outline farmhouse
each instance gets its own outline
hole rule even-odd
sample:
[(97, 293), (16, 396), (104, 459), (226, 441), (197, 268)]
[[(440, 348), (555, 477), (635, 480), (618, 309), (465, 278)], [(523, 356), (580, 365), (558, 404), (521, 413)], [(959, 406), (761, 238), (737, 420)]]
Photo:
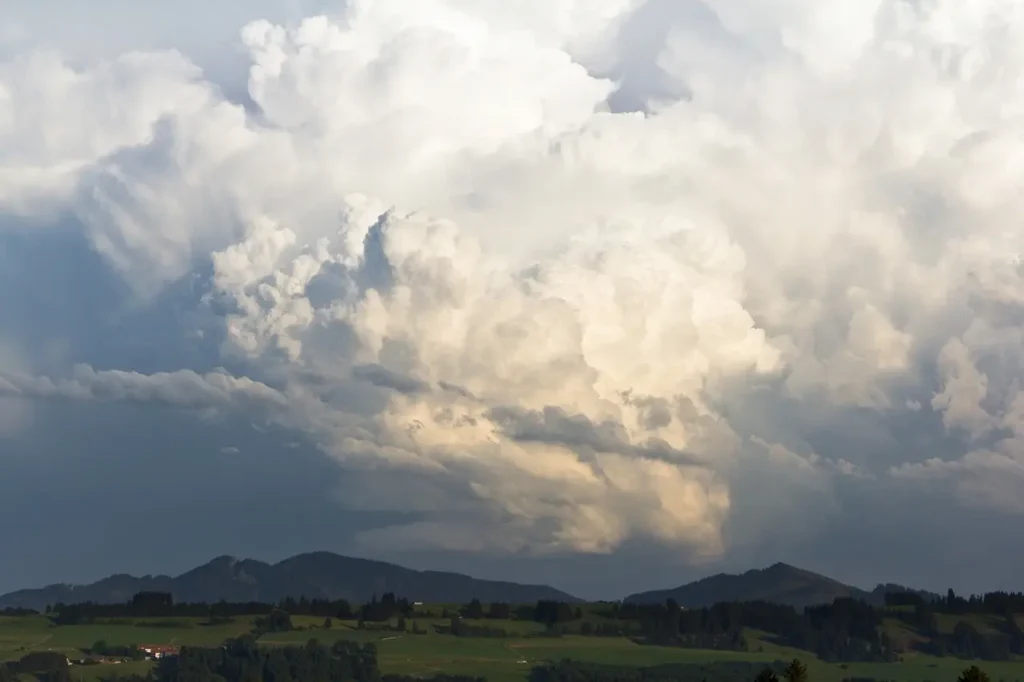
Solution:
[(147, 654), (147, 658), (152, 659), (159, 659), (171, 656), (177, 656), (180, 652), (180, 648), (175, 646), (163, 645), (142, 645), (138, 648)]

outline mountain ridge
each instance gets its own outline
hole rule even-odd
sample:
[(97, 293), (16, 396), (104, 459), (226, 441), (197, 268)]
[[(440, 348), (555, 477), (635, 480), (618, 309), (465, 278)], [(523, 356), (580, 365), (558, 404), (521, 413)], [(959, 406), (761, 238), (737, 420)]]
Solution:
[[(177, 602), (276, 602), (289, 597), (345, 599), (358, 604), (387, 592), (425, 602), (466, 603), (475, 598), (487, 602), (530, 603), (544, 598), (575, 603), (583, 600), (550, 586), (478, 579), (458, 572), (417, 570), (378, 560), (355, 558), (322, 551), (300, 554), (274, 563), (222, 555), (174, 577), (162, 574), (137, 577), (122, 572), (84, 585), (60, 583), (0, 595), (0, 608), (30, 608), (38, 610), (57, 603), (125, 603), (140, 591), (169, 591)], [(914, 592), (931, 600), (939, 595), (890, 583), (878, 584), (871, 592), (779, 561), (767, 567), (735, 574), (718, 573), (672, 588), (637, 592), (620, 600), (639, 604), (662, 603), (671, 598), (685, 608), (704, 608), (720, 602), (762, 601), (802, 608), (845, 597), (859, 599), (873, 605), (882, 605), (888, 592)]]
[(420, 571), (387, 562), (349, 557), (327, 552), (312, 552), (294, 556), (272, 564), (258, 560), (222, 555), (177, 576), (153, 575), (138, 577), (121, 572), (88, 584), (57, 583), (38, 588), (23, 589), (0, 595), (0, 608), (28, 608), (43, 610), (47, 605), (90, 601), (97, 603), (124, 603), (141, 591), (169, 591), (178, 602), (258, 601), (275, 603), (287, 597), (345, 599), (359, 604), (386, 592), (421, 601), (462, 603), (477, 598), (486, 601), (531, 602), (543, 599), (552, 599), (574, 603), (582, 600), (550, 586), (478, 579), (461, 573), (437, 571)]
[(880, 583), (871, 591), (855, 587), (826, 576), (781, 562), (777, 562), (765, 568), (749, 570), (741, 574), (718, 573), (674, 588), (646, 591), (629, 595), (622, 601), (641, 604), (662, 603), (671, 598), (684, 608), (703, 608), (720, 602), (759, 601), (792, 606), (798, 609), (832, 602), (835, 598), (849, 598), (861, 600), (873, 605), (883, 605), (886, 593), (901, 592), (912, 592), (928, 597), (938, 597), (925, 591), (913, 589), (891, 583)]

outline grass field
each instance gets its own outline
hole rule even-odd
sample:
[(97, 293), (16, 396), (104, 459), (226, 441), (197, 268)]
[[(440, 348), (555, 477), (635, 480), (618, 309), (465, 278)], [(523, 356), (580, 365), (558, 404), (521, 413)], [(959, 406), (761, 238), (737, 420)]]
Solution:
[[(54, 626), (44, 617), (0, 617), (0, 661), (17, 659), (31, 651), (56, 651), (72, 658), (80, 657), (83, 651), (101, 639), (111, 645), (150, 644), (217, 646), (227, 639), (241, 635), (251, 630), (251, 620), (239, 619), (230, 625), (214, 626), (201, 625), (201, 619), (161, 619), (161, 623), (173, 620), (175, 627), (148, 627), (146, 622), (121, 619), (114, 623), (86, 625)], [(145, 662), (132, 662), (111, 666), (97, 666), (79, 667), (74, 670), (74, 678), (90, 682), (100, 676), (108, 676), (113, 672), (125, 674), (147, 670), (150, 664)]]
[[(264, 635), (260, 644), (271, 646), (303, 644), (313, 637), (327, 644), (341, 639), (376, 643), (382, 672), (427, 676), (437, 672), (483, 676), (494, 682), (522, 682), (532, 666), (541, 662), (568, 659), (598, 663), (642, 666), (672, 663), (708, 663), (722, 661), (769, 661), (799, 658), (808, 664), (813, 682), (839, 682), (845, 678), (859, 677), (902, 682), (952, 682), (970, 662), (911, 654), (899, 663), (828, 664), (818, 660), (807, 652), (776, 646), (754, 630), (747, 633), (750, 652), (698, 650), (638, 645), (627, 639), (570, 635), (562, 637), (537, 637), (540, 625), (517, 621), (488, 621), (482, 624), (505, 629), (510, 637), (490, 638), (457, 637), (434, 633), (431, 625), (448, 623), (440, 618), (420, 618), (415, 621), (429, 634), (417, 635), (375, 630), (359, 630), (353, 621), (333, 621), (331, 629), (323, 629), (323, 619), (296, 617), (292, 622), (300, 630)], [(241, 618), (228, 625), (204, 626), (199, 619), (175, 619), (156, 627), (143, 621), (119, 620), (111, 623), (75, 626), (54, 626), (44, 617), (0, 618), (0, 660), (17, 659), (29, 651), (58, 651), (74, 658), (99, 639), (113, 645), (140, 644), (165, 644), (214, 646), (251, 630), (252, 620)], [(93, 682), (101, 676), (145, 671), (150, 664), (142, 662), (105, 666), (75, 667), (72, 676), (82, 682)], [(980, 664), (995, 682), (1024, 682), (1024, 661)], [(894, 620), (889, 631), (896, 633), (901, 624)]]
[[(266, 636), (262, 641), (270, 646), (303, 642), (314, 636), (326, 642), (342, 639), (376, 642), (383, 672), (426, 676), (436, 672), (485, 676), (494, 682), (521, 682), (533, 664), (566, 658), (597, 663), (643, 666), (671, 663), (707, 663), (721, 661), (772, 661), (799, 658), (807, 663), (814, 682), (840, 682), (843, 678), (863, 677), (904, 682), (952, 682), (969, 663), (962, 660), (916, 655), (907, 656), (902, 663), (875, 663), (833, 664), (821, 662), (807, 652), (778, 646), (760, 640), (756, 632), (749, 633), (752, 651), (742, 652), (699, 650), (638, 645), (627, 639), (572, 636), (556, 638), (461, 638), (435, 634), (415, 635), (351, 630), (346, 627), (336, 627), (329, 631), (284, 633)], [(981, 664), (994, 681), (1024, 681), (1024, 661)]]
[(18, 658), (28, 650), (46, 650), (63, 652), (71, 656), (80, 654), (82, 649), (89, 647), (98, 640), (103, 640), (110, 644), (139, 644), (218, 645), (226, 639), (238, 636), (252, 629), (252, 622), (242, 618), (229, 625), (211, 626), (201, 625), (201, 619), (160, 619), (169, 623), (173, 620), (176, 627), (150, 627), (144, 622), (125, 619), (109, 624), (54, 626), (44, 617), (0, 617), (0, 659)]

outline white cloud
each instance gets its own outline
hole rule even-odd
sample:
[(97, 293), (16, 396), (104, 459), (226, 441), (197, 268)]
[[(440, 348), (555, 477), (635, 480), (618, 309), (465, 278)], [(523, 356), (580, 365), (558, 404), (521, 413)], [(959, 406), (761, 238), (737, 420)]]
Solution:
[(608, 112), (615, 84), (586, 69), (615, 53), (614, 30), (637, 4), (629, 1), (494, 2), (368, 0), (291, 27), (255, 20), (240, 32), (252, 65), (248, 88), (258, 114), (229, 101), (177, 52), (135, 53), (72, 66), (53, 53), (33, 52), (0, 64), (0, 180), (0, 207), (46, 225), (58, 214), (73, 215), (96, 250), (138, 295), (155, 296), (186, 274), (213, 269), (203, 311), (222, 317), (224, 359), (246, 369), (251, 379), (182, 371), (158, 375), (80, 369), (69, 380), (2, 374), (7, 396), (150, 400), (192, 407), (253, 400), (352, 469), (417, 475), (422, 492), (385, 485), (347, 503), (419, 513), (421, 522), (368, 533), (368, 543), (419, 542), (475, 550), (507, 549), (609, 551), (633, 537), (647, 537), (707, 558), (727, 551), (727, 540), (757, 543), (757, 533), (724, 533), (738, 506), (733, 492), (746, 467), (771, 468), (770, 485), (796, 480), (786, 501), (757, 490), (765, 519), (792, 519), (801, 504), (830, 498), (837, 478), (868, 484), (876, 474), (919, 480), (918, 471), (963, 471), (979, 458), (976, 446), (951, 463), (860, 462), (793, 445), (808, 438), (799, 420), (772, 425), (784, 438), (751, 430), (735, 417), (743, 398), (760, 390), (796, 410), (893, 414), (939, 411), (952, 439), (962, 429), (977, 440), (1022, 430), (1021, 365), (1019, 191), (1024, 21), (1016, 8), (995, 0), (974, 3), (834, 2), (706, 3), (721, 25), (697, 40), (680, 26), (664, 47), (658, 65), (687, 98), (652, 104), (650, 114)]
[(982, 406), (982, 402), (987, 396), (988, 377), (976, 368), (969, 354), (969, 350), (960, 339), (954, 339), (945, 345), (939, 357), (939, 368), (944, 381), (942, 391), (936, 394), (932, 401), (932, 407), (942, 411), (944, 423), (950, 428), (963, 428), (975, 434), (984, 434), (992, 427), (993, 418)]

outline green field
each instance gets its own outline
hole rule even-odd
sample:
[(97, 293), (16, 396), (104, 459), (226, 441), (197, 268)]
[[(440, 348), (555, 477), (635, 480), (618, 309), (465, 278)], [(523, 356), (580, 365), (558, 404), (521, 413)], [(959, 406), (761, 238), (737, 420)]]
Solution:
[[(458, 637), (434, 633), (430, 625), (448, 622), (438, 618), (415, 618), (418, 625), (429, 633), (421, 635), (357, 628), (355, 622), (333, 621), (331, 629), (323, 629), (323, 618), (294, 617), (293, 623), (299, 630), (265, 635), (259, 642), (267, 646), (299, 645), (314, 637), (327, 644), (340, 639), (376, 643), (382, 672), (428, 676), (437, 672), (483, 676), (494, 682), (521, 682), (534, 664), (563, 659), (636, 666), (672, 663), (707, 663), (721, 661), (769, 661), (799, 658), (808, 664), (813, 682), (839, 682), (844, 678), (856, 677), (905, 682), (952, 682), (969, 661), (909, 654), (899, 663), (830, 664), (819, 661), (809, 653), (772, 644), (755, 631), (747, 632), (750, 652), (700, 650), (638, 645), (625, 638), (579, 636), (541, 637), (539, 624), (517, 621), (488, 621), (479, 623), (509, 631), (510, 637)], [(104, 624), (55, 626), (42, 616), (25, 617), (0, 617), (0, 660), (16, 659), (31, 651), (59, 651), (74, 659), (99, 639), (113, 645), (142, 644), (164, 644), (214, 646), (251, 630), (251, 619), (240, 618), (228, 625), (206, 626), (198, 619), (162, 619), (160, 628), (146, 622), (123, 619)], [(91, 682), (100, 676), (143, 671), (149, 664), (138, 662), (73, 668), (74, 679)], [(995, 681), (1024, 681), (1024, 661), (979, 664)], [(895, 634), (900, 624), (894, 621), (892, 627)]]
[[(62, 653), (73, 659), (82, 656), (82, 651), (101, 639), (111, 645), (136, 645), (151, 644), (217, 646), (227, 639), (245, 634), (252, 628), (251, 620), (239, 619), (230, 625), (216, 626), (201, 625), (202, 619), (161, 619), (161, 623), (173, 620), (175, 627), (148, 627), (145, 620), (137, 621), (122, 619), (112, 623), (85, 625), (54, 626), (43, 616), (23, 617), (0, 617), (0, 661), (15, 660), (31, 651), (53, 651)], [(79, 667), (74, 670), (75, 678), (90, 682), (100, 676), (108, 676), (113, 672), (125, 674), (147, 670), (150, 664), (145, 662), (130, 662), (111, 666), (99, 666)]]
[(63, 652), (72, 657), (81, 654), (81, 650), (90, 646), (98, 640), (103, 640), (110, 644), (138, 644), (218, 645), (226, 639), (244, 634), (252, 628), (251, 621), (242, 618), (229, 625), (217, 626), (200, 625), (201, 619), (160, 619), (173, 622), (177, 627), (148, 627), (145, 620), (139, 621), (124, 619), (108, 624), (53, 626), (47, 618), (39, 617), (0, 617), (0, 659), (18, 658), (29, 650), (46, 650)]

